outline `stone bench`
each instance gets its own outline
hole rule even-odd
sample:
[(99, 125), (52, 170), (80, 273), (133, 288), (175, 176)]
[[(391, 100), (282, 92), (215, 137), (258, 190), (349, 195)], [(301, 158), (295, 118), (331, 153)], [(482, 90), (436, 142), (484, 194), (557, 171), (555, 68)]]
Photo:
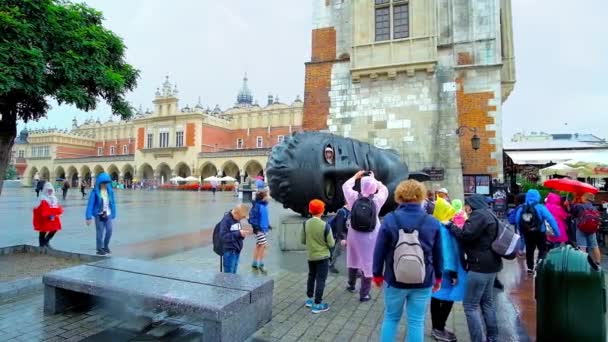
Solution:
[(273, 283), (271, 278), (218, 273), (167, 264), (116, 258), (111, 258), (106, 260), (48, 273), (43, 277), (44, 289), (44, 309), (46, 313), (54, 314), (63, 312), (71, 308), (92, 304), (92, 299), (99, 298), (110, 299), (128, 305), (165, 311), (171, 315), (190, 315), (201, 320), (205, 341), (244, 341), (271, 319)]

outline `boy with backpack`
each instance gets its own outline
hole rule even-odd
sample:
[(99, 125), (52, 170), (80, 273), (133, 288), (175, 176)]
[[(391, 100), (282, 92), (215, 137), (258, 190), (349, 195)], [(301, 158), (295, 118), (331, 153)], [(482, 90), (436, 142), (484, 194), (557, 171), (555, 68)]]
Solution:
[(264, 265), (264, 261), (265, 251), (267, 247), (267, 235), (270, 230), (268, 208), (268, 193), (265, 191), (260, 191), (256, 193), (256, 198), (250, 211), (248, 221), (251, 225), (253, 229), (253, 233), (256, 238), (256, 243), (254, 251), (252, 267), (253, 271), (260, 271), (264, 274), (268, 273)]
[(601, 223), (601, 213), (594, 207), (593, 203), (594, 195), (590, 193), (585, 193), (576, 202), (572, 208), (572, 215), (576, 232), (576, 241), (578, 246), (582, 251), (590, 254), (595, 262), (599, 265), (601, 261), (601, 253), (599, 249), (596, 234), (600, 227)]
[(546, 227), (545, 222), (549, 224), (556, 237), (560, 237), (559, 228), (556, 221), (547, 208), (541, 204), (541, 196), (538, 190), (531, 189), (527, 191), (525, 203), (516, 211), (516, 222), (518, 230), (523, 236), (526, 247), (526, 256), (527, 270), (528, 274), (533, 274), (535, 266), (534, 254), (536, 249), (538, 249), (538, 259), (543, 259), (547, 252)]
[(243, 241), (245, 237), (252, 234), (251, 230), (242, 228), (240, 221), (246, 218), (248, 213), (249, 209), (246, 205), (240, 204), (229, 212), (224, 214), (223, 218), (216, 226), (213, 232), (213, 251), (221, 257), (220, 270), (226, 273), (236, 273), (237, 271), (240, 254), (243, 246)]
[(325, 203), (319, 200), (315, 199), (309, 202), (309, 212), (313, 217), (306, 221), (305, 225), (301, 233), (301, 242), (306, 246), (308, 254), (308, 263), (309, 269), (307, 285), (307, 299), (304, 306), (312, 309), (313, 314), (324, 312), (329, 310), (329, 305), (322, 302), (323, 293), (329, 269), (330, 251), (335, 246), (335, 241), (328, 225), (321, 218), (325, 210)]
[[(372, 172), (360, 171), (345, 183), (342, 188), (347, 205), (351, 209), (350, 218), (347, 222), (348, 230), (347, 239), (342, 241), (342, 246), (347, 245), (347, 260), (348, 276), (347, 291), (354, 293), (357, 277), (361, 276), (360, 301), (365, 302), (371, 299), (370, 294), (373, 271), (373, 254), (380, 225), (378, 215), (389, 195), (388, 189), (380, 182), (375, 179)], [(360, 178), (360, 192), (354, 191), (355, 183)]]
[(341, 254), (341, 241), (346, 238), (347, 228), (346, 224), (348, 219), (349, 219), (350, 211), (346, 205), (345, 205), (337, 211), (335, 215), (328, 223), (332, 231), (332, 235), (333, 235), (336, 242), (331, 254), (330, 263), (330, 272), (337, 274), (340, 273), (335, 266), (337, 259)]

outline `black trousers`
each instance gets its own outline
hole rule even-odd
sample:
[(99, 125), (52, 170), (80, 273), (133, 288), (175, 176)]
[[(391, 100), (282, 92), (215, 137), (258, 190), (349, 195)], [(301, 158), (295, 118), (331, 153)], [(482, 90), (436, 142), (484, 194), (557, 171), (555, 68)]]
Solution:
[(335, 243), (335, 245), (333, 249), (331, 251), (330, 261), (329, 265), (330, 267), (334, 267), (338, 257), (342, 254), (342, 247), (340, 244), (341, 240), (337, 240), (336, 238)]
[(321, 304), (326, 281), (328, 275), (329, 267), (329, 259), (322, 259), (324, 260), (312, 261), (308, 261), (309, 269), (307, 287), (307, 297), (311, 299), (314, 294), (314, 300), (315, 304)]
[(432, 328), (442, 331), (445, 329), (445, 326), (450, 313), (454, 302), (442, 300), (434, 298), (431, 298), (431, 310)]
[(529, 270), (533, 270), (535, 265), (535, 260), (534, 255), (537, 248), (539, 252), (538, 258), (543, 259), (547, 252), (547, 247), (546, 234), (542, 232), (538, 231), (529, 231), (523, 233), (526, 246), (526, 260), (527, 266)]
[(39, 246), (42, 247), (47, 246), (51, 239), (52, 239), (56, 232), (54, 231), (52, 232), (39, 232)]

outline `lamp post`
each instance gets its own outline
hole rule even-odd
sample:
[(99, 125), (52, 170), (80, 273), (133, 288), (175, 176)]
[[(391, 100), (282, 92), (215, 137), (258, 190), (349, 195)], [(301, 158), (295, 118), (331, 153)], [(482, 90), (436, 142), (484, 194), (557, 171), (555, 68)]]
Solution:
[(472, 128), (464, 125), (457, 128), (456, 133), (458, 136), (462, 136), (466, 133), (465, 130), (467, 130), (473, 133), (471, 140), (472, 149), (476, 151), (480, 149), (480, 145), (481, 141), (480, 137), (477, 134), (477, 128), (474, 127)]

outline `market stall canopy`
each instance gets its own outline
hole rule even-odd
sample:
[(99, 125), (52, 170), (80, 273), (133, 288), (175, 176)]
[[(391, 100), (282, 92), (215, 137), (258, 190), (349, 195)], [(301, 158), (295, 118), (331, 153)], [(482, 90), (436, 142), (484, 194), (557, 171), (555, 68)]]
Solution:
[(596, 151), (595, 153), (581, 156), (568, 161), (565, 164), (571, 167), (575, 167), (584, 170), (584, 176), (594, 178), (608, 178), (608, 150), (604, 151)]
[(203, 180), (203, 181), (208, 182), (219, 182), (220, 180), (221, 179), (215, 176), (210, 176), (212, 177), (208, 177), (204, 179)]
[(513, 150), (509, 151), (505, 150), (506, 154), (511, 158), (514, 164), (519, 165), (544, 165), (552, 163), (558, 164), (568, 162), (572, 160), (586, 160), (590, 157), (599, 154), (608, 154), (608, 149), (588, 149), (584, 150)]
[(225, 176), (221, 178), (218, 180), (225, 182), (232, 182), (236, 181), (236, 179), (232, 177), (228, 176)]
[(173, 182), (182, 182), (186, 180), (186, 179), (179, 176), (178, 176), (171, 178), (170, 181)]
[(189, 176), (185, 178), (185, 181), (188, 182), (198, 182), (200, 178), (192, 176)]
[(562, 163), (538, 170), (541, 175), (546, 177), (556, 175), (572, 177), (574, 178), (583, 177), (583, 173), (585, 172), (584, 168), (576, 167), (572, 167)]

